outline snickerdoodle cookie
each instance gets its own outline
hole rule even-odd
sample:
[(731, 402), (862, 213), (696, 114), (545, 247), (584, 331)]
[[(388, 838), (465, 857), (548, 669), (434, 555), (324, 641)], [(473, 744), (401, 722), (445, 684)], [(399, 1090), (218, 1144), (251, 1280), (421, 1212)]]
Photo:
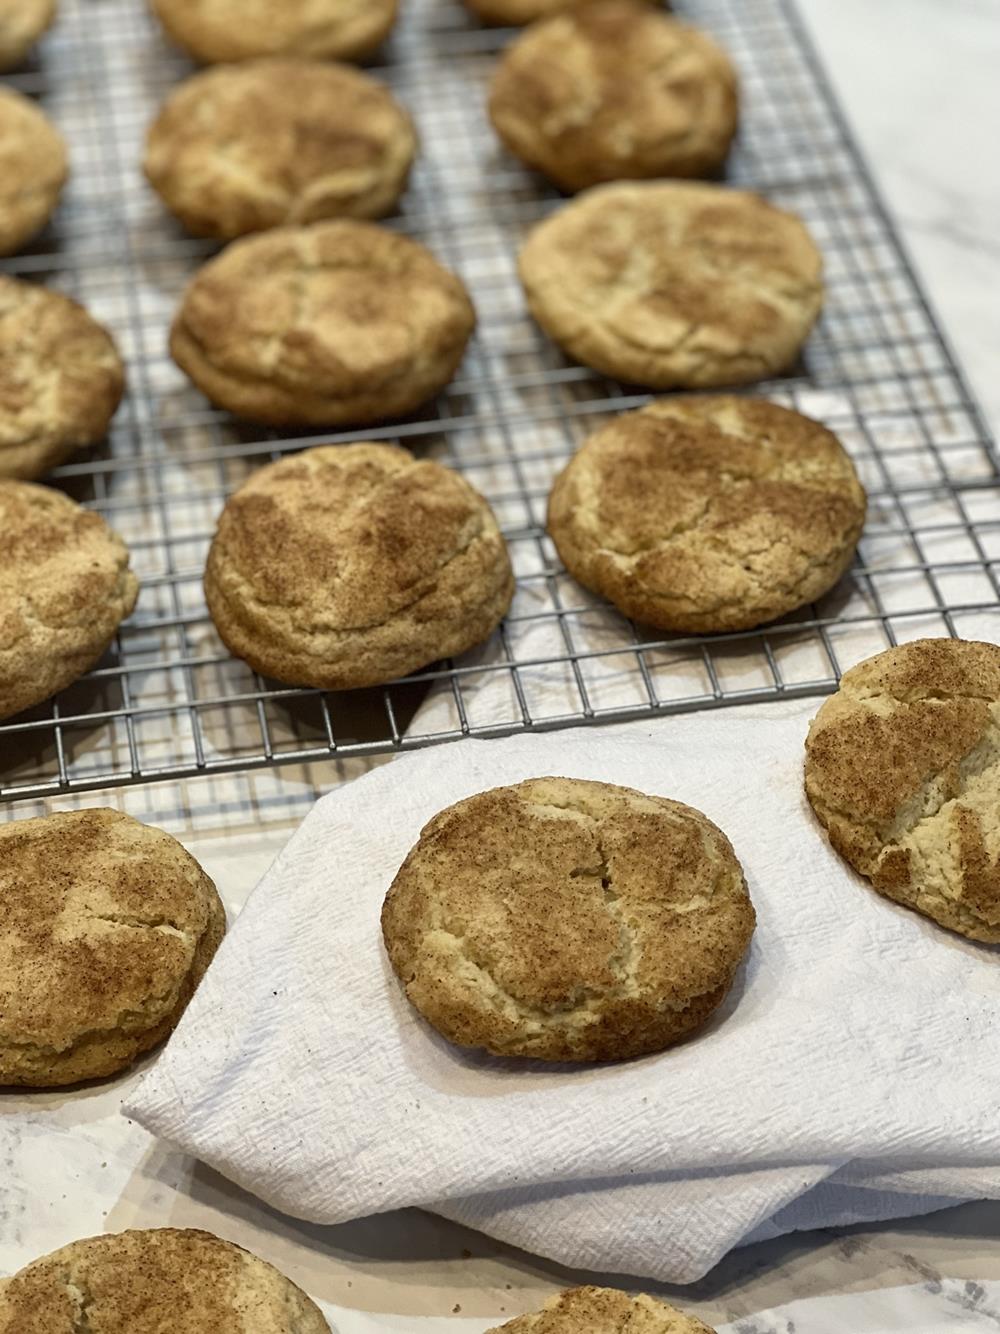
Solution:
[(33, 45), (52, 23), (56, 12), (56, 0), (0, 0), (0, 72), (13, 69), (22, 63)]
[(686, 632), (729, 631), (757, 626), (811, 602), (835, 584), (849, 566), (864, 523), (867, 499), (850, 460), (835, 436), (816, 421), (763, 400), (730, 396), (681, 396), (663, 399), (614, 419), (591, 435), (557, 478), (549, 498), (548, 530), (568, 571), (581, 583), (611, 600), (625, 615), (663, 629)]
[(723, 163), (736, 129), (738, 109), (737, 79), (729, 59), (710, 37), (636, 0), (600, 0), (533, 25), (504, 52), (493, 80), (489, 104), (492, 121), (507, 149), (565, 190), (576, 191), (605, 181), (668, 176), (692, 177), (712, 174)]
[(169, 835), (113, 810), (98, 808), (0, 824), (0, 1085), (54, 1087), (117, 1073), (166, 1036), (175, 1026), (223, 936), (226, 916), (213, 884), (190, 855)]
[(806, 749), (805, 784), (809, 801), (837, 851), (882, 894), (973, 940), (1000, 944), (1000, 647), (990, 643), (930, 638), (896, 646), (846, 671), (837, 692), (822, 705), (810, 728)]
[(713, 1330), (702, 1322), (646, 1294), (633, 1297), (621, 1290), (588, 1286), (568, 1290), (550, 1298), (540, 1310), (518, 1317), (490, 1330), (486, 1334), (621, 1334), (625, 1330), (630, 1334), (714, 1334)]
[(700, 1026), (722, 1001), (747, 948), (756, 920), (739, 863), (725, 835), (702, 813), (677, 802), (614, 785), (547, 776), (480, 793), (443, 810), (428, 823), (397, 874), (383, 905), (382, 926), (387, 953), (411, 1003), (440, 1034), (462, 1046), (483, 1048), (495, 1054), (566, 1062), (620, 1059), (660, 1051)]
[(459, 475), (433, 461), (419, 461), (398, 446), (367, 443), (314, 448), (259, 469), (229, 500), (219, 520), (204, 576), (209, 611), (226, 646), (258, 671), (287, 683), (337, 689), (380, 684), (464, 651), (487, 638), (506, 613), (513, 593), (513, 577), (504, 541), (487, 502)]
[(90, 1329), (95, 1334), (329, 1334), (329, 1325), (311, 1299), (277, 1269), (241, 1247), (201, 1230), (164, 1228), (107, 1234), (79, 1240), (31, 1263), (0, 1284), (0, 1334), (69, 1334)]
[(522, 26), (563, 11), (575, 11), (593, 0), (462, 0), (467, 8), (485, 23), (498, 26)]
[(0, 275), (0, 478), (38, 478), (80, 449), (98, 443), (105, 435), (124, 388), (124, 370), (111, 335), (75, 301), (40, 286)]
[(391, 212), (404, 189), (417, 144), (411, 118), (383, 85), (352, 67), (317, 60), (273, 58), (208, 69), (186, 80), (170, 94), (147, 134), (145, 173), (169, 209), (195, 234), (229, 238), (286, 224), (303, 224), (334, 217), (377, 218)]
[(232, 62), (273, 55), (304, 56), (322, 59), (361, 60), (372, 54), (390, 32), (396, 17), (398, 0), (205, 0), (151, 0), (152, 8), (169, 37), (195, 60), (205, 64)]
[(93, 667), (114, 637), (120, 623), (132, 612), (138, 593), (138, 581), (129, 568), (129, 554), (124, 544), (99, 515), (85, 510), (61, 492), (25, 482), (0, 479), (0, 719), (11, 716), (55, 694)]
[(541, 327), (575, 359), (604, 374), (653, 388), (706, 387), (755, 381), (789, 369), (823, 305), (822, 260), (802, 222), (753, 194), (710, 184), (644, 182), (603, 185), (588, 190), (533, 228), (521, 252), (519, 269), (531, 312)]
[(33, 101), (13, 89), (2, 87), (0, 91), (0, 254), (8, 255), (17, 251), (43, 227), (55, 209), (68, 174), (68, 157), (63, 139), (46, 115)]
[(299, 228), (281, 228), (233, 242), (195, 275), (185, 294), (171, 333), (170, 348), (177, 363), (215, 404), (243, 416), (276, 425), (360, 425), (405, 414), (435, 395), (453, 378), (475, 324), (475, 312), (464, 285), (422, 245), (376, 224), (343, 220)]

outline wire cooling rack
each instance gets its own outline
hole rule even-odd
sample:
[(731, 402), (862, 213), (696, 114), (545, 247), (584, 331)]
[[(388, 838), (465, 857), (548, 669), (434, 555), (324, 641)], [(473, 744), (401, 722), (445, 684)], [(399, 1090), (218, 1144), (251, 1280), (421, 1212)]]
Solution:
[[(455, 383), (416, 421), (376, 430), (288, 439), (218, 414), (185, 381), (166, 355), (166, 330), (184, 283), (213, 247), (183, 236), (141, 181), (143, 132), (163, 95), (190, 68), (162, 39), (138, 0), (66, 0), (35, 66), (5, 81), (40, 99), (71, 142), (74, 178), (55, 223), (30, 252), (2, 263), (3, 269), (70, 291), (113, 329), (129, 365), (129, 392), (105, 448), (58, 470), (50, 480), (105, 516), (128, 542), (143, 587), (138, 608), (99, 668), (50, 704), (0, 725), (0, 797), (8, 799), (415, 746), (460, 737), (639, 717), (709, 706), (830, 692), (844, 666), (900, 640), (923, 635), (996, 633), (1000, 559), (1000, 477), (985, 429), (913, 276), (790, 3), (780, 0), (689, 0), (674, 7), (715, 34), (738, 63), (744, 91), (744, 120), (727, 176), (803, 216), (826, 256), (827, 308), (796, 373), (753, 390), (825, 420), (851, 451), (870, 496), (870, 517), (854, 569), (823, 601), (762, 631), (710, 637), (655, 637), (582, 590), (562, 570), (543, 529), (547, 488), (566, 458), (603, 419), (648, 398), (570, 364), (527, 318), (514, 260), (526, 228), (555, 204), (556, 197), (499, 149), (484, 114), (486, 82), (508, 33), (483, 30), (450, 0), (412, 0), (378, 70), (413, 112), (422, 135), (423, 154), (396, 225), (427, 242), (470, 285), (479, 313), (479, 331)], [(256, 466), (306, 444), (362, 438), (398, 439), (461, 470), (491, 501), (506, 535), (519, 584), (506, 624), (481, 649), (382, 689), (330, 695), (264, 681), (225, 651), (206, 613), (200, 581), (208, 540), (225, 498)]]

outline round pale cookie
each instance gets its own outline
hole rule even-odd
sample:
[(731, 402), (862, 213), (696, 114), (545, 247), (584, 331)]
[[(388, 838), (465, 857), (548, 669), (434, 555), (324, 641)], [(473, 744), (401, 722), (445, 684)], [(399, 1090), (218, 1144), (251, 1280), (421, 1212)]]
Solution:
[(974, 641), (929, 638), (894, 647), (851, 668), (812, 722), (806, 745), (805, 784), (807, 796), (834, 849), (880, 893), (973, 940), (1000, 945), (1000, 646)]
[(593, 0), (462, 0), (466, 7), (484, 23), (497, 26), (522, 26), (561, 12), (578, 10)]
[(556, 479), (549, 497), (548, 530), (568, 571), (586, 587), (609, 599), (627, 616), (665, 630), (702, 633), (746, 629), (768, 622), (812, 601), (832, 587), (850, 565), (865, 520), (866, 496), (848, 456), (833, 433), (811, 419), (763, 400), (730, 396), (677, 396), (619, 416), (592, 434)]
[(540, 1310), (517, 1317), (491, 1330), (486, 1334), (620, 1334), (627, 1330), (629, 1334), (716, 1334), (708, 1325), (646, 1294), (633, 1296), (616, 1289), (587, 1286), (567, 1290), (549, 1299)]
[(151, 6), (169, 37), (195, 60), (205, 64), (232, 62), (267, 56), (302, 56), (323, 59), (361, 60), (374, 52), (390, 32), (397, 14), (397, 0), (150, 0)]
[(335, 217), (373, 219), (391, 212), (404, 189), (417, 144), (412, 120), (386, 87), (352, 67), (305, 59), (275, 58), (209, 69), (189, 78), (170, 94), (147, 134), (145, 174), (170, 210), (195, 234), (229, 238), (286, 224), (302, 224)]
[(206, 601), (220, 635), (230, 650), (263, 674), (291, 684), (344, 689), (383, 683), (468, 649), (489, 637), (508, 609), (515, 586), (505, 543), (488, 504), (461, 476), (433, 461), (419, 461), (398, 446), (367, 443), (314, 448), (259, 469), (227, 502), (211, 546), (205, 576)]
[(493, 78), (489, 101), (490, 117), (502, 141), (510, 151), (565, 190), (576, 191), (605, 181), (668, 176), (690, 177), (710, 174), (723, 164), (737, 126), (738, 98), (736, 73), (724, 52), (706, 35), (636, 0), (598, 0), (577, 11), (565, 13), (533, 25), (506, 49)]
[(124, 391), (124, 370), (111, 335), (75, 301), (39, 286), (0, 274), (0, 478), (37, 479), (79, 450), (103, 439)]
[(750, 193), (710, 184), (644, 182), (603, 185), (585, 192), (533, 228), (520, 254), (519, 270), (531, 312), (541, 327), (575, 359), (604, 374), (653, 388), (704, 387), (752, 382), (785, 371), (794, 361), (822, 306), (822, 260), (801, 220)]
[(8, 71), (22, 64), (28, 53), (38, 39), (51, 25), (56, 13), (56, 0), (0, 0), (0, 72)]
[(213, 956), (225, 931), (225, 913), (213, 884), (193, 858), (169, 835), (110, 809), (92, 809), (0, 824), (0, 1085), (58, 1087), (119, 1072), (172, 1031)]
[(132, 612), (138, 593), (138, 582), (129, 568), (129, 554), (123, 542), (97, 514), (86, 511), (61, 492), (21, 481), (0, 480), (0, 720), (41, 702), (76, 680), (94, 666), (112, 641), (120, 623)]
[(276, 425), (359, 425), (403, 415), (430, 399), (453, 378), (475, 324), (475, 310), (460, 279), (438, 263), (425, 246), (371, 223), (338, 220), (302, 228), (282, 228), (234, 242), (198, 272), (186, 290), (171, 332), (170, 345), (175, 361), (213, 403), (245, 417)]
[(64, 141), (48, 118), (33, 101), (12, 89), (0, 86), (0, 254), (8, 255), (17, 251), (43, 227), (55, 209), (68, 174), (68, 160)]
[(28, 1265), (0, 1285), (0, 1334), (145, 1334), (330, 1334), (327, 1322), (310, 1298), (279, 1270), (242, 1248), (200, 1230), (167, 1228), (129, 1231), (78, 1240)]
[(480, 793), (442, 811), (425, 826), (390, 887), (381, 914), (386, 951), (411, 1003), (439, 1033), (454, 1043), (502, 1055), (562, 1061), (616, 1060), (661, 1051), (702, 1025), (724, 998), (749, 943), (756, 919), (740, 865), (726, 836), (702, 813), (677, 802), (602, 783), (546, 776)]

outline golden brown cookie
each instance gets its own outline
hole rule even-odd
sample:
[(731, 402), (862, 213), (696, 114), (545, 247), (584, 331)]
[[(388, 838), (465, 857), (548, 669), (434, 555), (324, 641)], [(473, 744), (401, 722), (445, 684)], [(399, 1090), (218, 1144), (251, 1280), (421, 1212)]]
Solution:
[(169, 37), (195, 60), (205, 64), (241, 61), (266, 56), (302, 56), (323, 59), (361, 60), (373, 53), (390, 32), (397, 14), (397, 0), (185, 0), (183, 0), (150, 0), (151, 6)]
[(112, 641), (120, 623), (133, 611), (139, 584), (130, 569), (127, 547), (98, 514), (86, 511), (61, 492), (21, 481), (0, 480), (0, 720), (49, 698), (92, 668)]
[(725, 835), (703, 814), (680, 803), (607, 784), (547, 776), (480, 793), (443, 810), (427, 824), (393, 881), (383, 906), (382, 931), (389, 958), (412, 1004), (431, 1025), (452, 1042), (502, 1055), (565, 1061), (615, 1060), (659, 1051), (701, 1026), (724, 998), (751, 939), (755, 917), (739, 863)]
[(44, 226), (55, 209), (68, 174), (68, 159), (63, 139), (47, 117), (34, 102), (12, 89), (0, 86), (0, 255), (15, 253)]
[(383, 683), (465, 650), (487, 638), (509, 608), (514, 582), (504, 541), (487, 502), (459, 475), (433, 461), (419, 461), (398, 446), (365, 443), (315, 448), (260, 469), (230, 499), (219, 520), (204, 576), (209, 611), (226, 646), (260, 673), (293, 684), (342, 689)]
[(148, 133), (144, 172), (169, 209), (195, 234), (229, 238), (286, 224), (302, 224), (335, 217), (373, 219), (390, 213), (403, 191), (417, 145), (412, 120), (386, 87), (352, 67), (308, 59), (273, 58), (205, 70), (181, 83), (167, 99)]
[(990, 643), (930, 638), (894, 647), (846, 671), (837, 692), (823, 704), (810, 728), (806, 749), (805, 784), (807, 796), (834, 849), (882, 894), (973, 940), (1000, 944), (1000, 647)]
[(225, 913), (214, 886), (192, 857), (169, 835), (115, 811), (98, 808), (0, 824), (0, 1085), (56, 1087), (117, 1073), (173, 1030), (216, 950), (225, 930)]
[(51, 24), (56, 14), (56, 0), (0, 0), (0, 72), (5, 72), (22, 64), (30, 49)]
[(491, 120), (508, 150), (570, 192), (606, 181), (669, 176), (690, 177), (709, 175), (723, 164), (738, 123), (737, 75), (726, 55), (708, 36), (637, 0), (596, 0), (582, 8), (534, 24), (505, 50), (492, 82), (489, 105)]
[(831, 588), (850, 565), (865, 520), (866, 498), (852, 464), (836, 437), (818, 422), (764, 400), (731, 396), (679, 396), (658, 400), (643, 409), (618, 416), (589, 437), (555, 481), (549, 499), (548, 530), (567, 569), (580, 583), (607, 598), (628, 616), (662, 629), (685, 632), (715, 632), (752, 628), (809, 603)]
[(435, 395), (453, 378), (475, 324), (475, 312), (462, 281), (438, 263), (425, 247), (390, 230), (364, 222), (336, 221), (300, 228), (282, 228), (234, 242), (201, 269), (188, 286), (171, 332), (170, 348), (177, 363), (215, 404), (245, 417), (277, 425), (366, 424), (407, 413)]
[(0, 478), (38, 478), (78, 451), (103, 439), (124, 391), (124, 370), (111, 335), (75, 301), (40, 286), (0, 275)]
[(292, 1281), (257, 1256), (208, 1232), (166, 1228), (128, 1231), (79, 1240), (31, 1263), (0, 1286), (0, 1334), (157, 1334), (329, 1334), (328, 1324), (314, 1303)]
[(499, 26), (522, 26), (560, 12), (577, 10), (593, 0), (462, 0), (466, 7), (484, 23)]
[(625, 1334), (704, 1334), (716, 1334), (708, 1325), (646, 1294), (640, 1294), (634, 1297), (615, 1289), (587, 1286), (568, 1290), (553, 1297), (538, 1311), (518, 1317), (490, 1330), (486, 1334)]
[(609, 376), (659, 389), (746, 383), (780, 374), (794, 361), (822, 305), (822, 260), (801, 220), (750, 193), (710, 184), (643, 182), (604, 185), (588, 190), (534, 227), (520, 254), (519, 271), (533, 317), (571, 357)]

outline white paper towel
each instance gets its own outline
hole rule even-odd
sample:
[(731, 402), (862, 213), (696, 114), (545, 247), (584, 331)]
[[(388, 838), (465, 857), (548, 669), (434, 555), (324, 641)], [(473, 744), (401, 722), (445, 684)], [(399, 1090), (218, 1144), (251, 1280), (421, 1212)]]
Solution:
[[(802, 743), (812, 703), (783, 718), (733, 712), (674, 721), (667, 742), (650, 743), (639, 728), (463, 743), (402, 758), (321, 800), (254, 892), (171, 1042), (130, 1103), (130, 1114), (289, 1214), (331, 1223), (404, 1205), (421, 1204), (564, 1263), (685, 1282), (700, 1276), (735, 1244), (797, 1227), (923, 1212), (959, 1198), (1000, 1196), (1000, 1121), (997, 1116), (1000, 973), (997, 951), (962, 941), (877, 897), (831, 853), (801, 794)], [(744, 864), (759, 920), (747, 965), (719, 1014), (699, 1037), (668, 1053), (621, 1065), (569, 1069), (502, 1061), (456, 1049), (428, 1029), (403, 998), (382, 952), (378, 918), (384, 892), (424, 822), (440, 808), (477, 790), (543, 773), (621, 782), (701, 808), (727, 832)]]

